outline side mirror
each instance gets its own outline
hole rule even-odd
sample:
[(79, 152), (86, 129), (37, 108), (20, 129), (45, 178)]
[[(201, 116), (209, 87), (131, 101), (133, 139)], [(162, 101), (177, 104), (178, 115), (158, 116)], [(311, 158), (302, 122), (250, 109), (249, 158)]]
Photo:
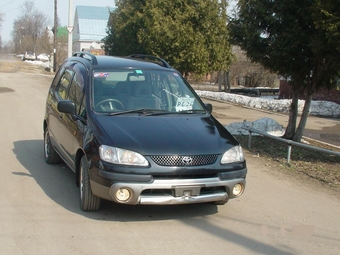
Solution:
[(62, 100), (58, 102), (57, 107), (58, 111), (64, 113), (71, 114), (73, 120), (74, 119), (75, 121), (76, 117), (76, 109), (75, 105), (72, 101), (68, 100)]
[(209, 113), (212, 113), (213, 108), (211, 104), (209, 103), (205, 103), (205, 105)]

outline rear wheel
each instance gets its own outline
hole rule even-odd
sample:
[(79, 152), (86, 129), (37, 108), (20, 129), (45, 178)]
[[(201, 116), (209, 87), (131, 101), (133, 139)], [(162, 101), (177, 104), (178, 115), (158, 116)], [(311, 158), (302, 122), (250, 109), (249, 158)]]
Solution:
[(100, 206), (101, 200), (99, 197), (94, 196), (91, 189), (90, 182), (89, 171), (87, 161), (85, 156), (84, 155), (81, 159), (80, 165), (79, 182), (80, 188), (79, 186), (80, 192), (80, 206), (82, 210), (87, 211), (93, 211), (98, 210)]
[(50, 138), (48, 129), (46, 128), (44, 136), (44, 154), (45, 162), (49, 164), (55, 164), (60, 163), (61, 159), (60, 157), (54, 149), (51, 143), (51, 139)]

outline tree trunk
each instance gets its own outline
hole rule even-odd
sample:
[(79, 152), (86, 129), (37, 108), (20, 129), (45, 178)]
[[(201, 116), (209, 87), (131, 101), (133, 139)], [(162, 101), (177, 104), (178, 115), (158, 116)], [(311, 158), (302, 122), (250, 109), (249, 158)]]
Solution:
[(307, 94), (306, 96), (305, 103), (298, 127), (293, 138), (294, 141), (300, 142), (302, 138), (304, 132), (308, 117), (311, 104), (312, 98), (313, 93), (311, 91), (307, 90)]
[(228, 79), (228, 72), (224, 70), (223, 73), (224, 89), (224, 90), (222, 91), (227, 92), (229, 93), (230, 91), (228, 82), (229, 84)]
[(221, 70), (219, 71), (218, 72), (218, 92), (221, 92), (222, 90), (222, 74), (221, 76), (222, 72)]
[(289, 119), (287, 127), (284, 136), (283, 134), (283, 138), (293, 140), (296, 131), (296, 127), (298, 112), (298, 92), (294, 90), (292, 96), (292, 100), (289, 112)]

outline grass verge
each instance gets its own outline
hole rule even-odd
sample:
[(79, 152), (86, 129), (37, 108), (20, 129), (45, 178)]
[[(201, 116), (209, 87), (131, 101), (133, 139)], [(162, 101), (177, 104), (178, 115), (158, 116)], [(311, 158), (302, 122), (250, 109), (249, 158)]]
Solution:
[[(253, 154), (266, 158), (267, 160), (276, 162), (286, 170), (292, 174), (299, 175), (303, 175), (311, 179), (315, 180), (321, 184), (326, 185), (332, 189), (340, 192), (340, 157), (338, 156), (328, 154), (294, 146), (292, 146), (291, 153), (291, 159), (289, 165), (287, 162), (288, 145), (279, 141), (261, 136), (252, 136), (250, 149), (248, 149), (248, 136), (235, 136), (245, 150), (247, 150)], [(309, 145), (329, 150), (340, 152), (339, 148), (335, 147), (312, 140), (306, 140), (309, 144)], [(283, 169), (281, 167), (277, 169)]]

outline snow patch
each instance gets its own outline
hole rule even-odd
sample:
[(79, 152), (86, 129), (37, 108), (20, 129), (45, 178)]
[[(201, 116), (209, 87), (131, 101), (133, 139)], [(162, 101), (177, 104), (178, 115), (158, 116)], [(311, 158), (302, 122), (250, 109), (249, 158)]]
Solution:
[[(249, 131), (243, 128), (252, 128), (262, 132), (265, 133), (275, 136), (281, 136), (284, 134), (285, 130), (281, 124), (270, 118), (262, 118), (255, 121), (251, 122), (245, 120), (242, 122), (237, 122), (231, 123), (225, 126), (226, 129), (233, 135), (248, 135)], [(259, 135), (255, 133), (254, 133), (251, 135)]]
[[(243, 105), (254, 108), (284, 113), (289, 113), (291, 103), (291, 99), (287, 99), (273, 100), (262, 98), (251, 97), (223, 92), (217, 92), (196, 90), (196, 93), (201, 97), (215, 98), (216, 99)], [(333, 102), (325, 101), (312, 101), (309, 114), (317, 116), (340, 116), (340, 105)], [(301, 114), (304, 106), (305, 100), (298, 100), (298, 113)]]

